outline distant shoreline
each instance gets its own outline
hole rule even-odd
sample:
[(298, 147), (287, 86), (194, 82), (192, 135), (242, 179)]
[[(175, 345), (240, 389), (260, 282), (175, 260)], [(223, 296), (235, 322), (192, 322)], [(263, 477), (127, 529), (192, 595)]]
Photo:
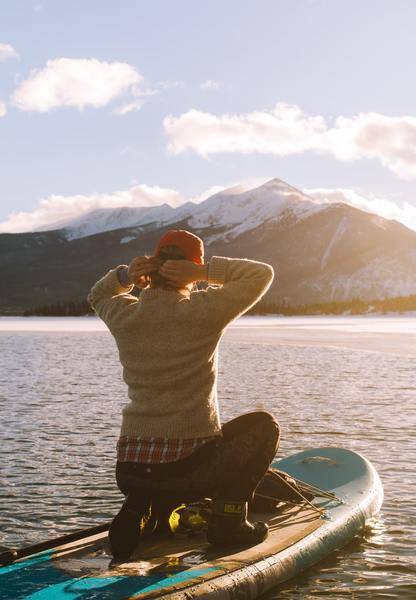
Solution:
[[(248, 312), (243, 316), (252, 317), (278, 317), (282, 318), (309, 317), (337, 317), (341, 318), (350, 317), (369, 317), (373, 316), (380, 317), (405, 316), (412, 317), (416, 317), (416, 309), (412, 310), (397, 310), (385, 311), (383, 310), (354, 313), (347, 311), (338, 313), (328, 312), (305, 313), (295, 312), (291, 313), (273, 312)], [(94, 313), (84, 314), (46, 314), (0, 313), (0, 318), (23, 318), (25, 319), (36, 318), (97, 318)]]
[[(346, 316), (380, 314), (403, 314), (416, 311), (416, 295), (411, 295), (371, 300), (354, 299), (343, 301), (335, 301), (297, 305), (291, 305), (285, 301), (273, 302), (261, 300), (245, 314), (250, 315), (265, 316), (269, 315), (276, 316)], [(35, 306), (30, 308), (4, 312), (0, 316), (20, 316), (27, 317), (31, 316), (58, 317), (69, 317), (94, 315), (94, 311), (85, 299), (58, 301), (54, 303)]]

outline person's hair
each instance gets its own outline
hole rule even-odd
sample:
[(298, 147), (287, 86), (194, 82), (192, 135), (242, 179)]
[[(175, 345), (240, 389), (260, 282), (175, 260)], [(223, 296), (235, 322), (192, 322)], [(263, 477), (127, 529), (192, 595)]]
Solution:
[[(184, 251), (176, 245), (168, 245), (162, 247), (159, 252), (159, 254), (155, 256), (161, 267), (166, 260), (185, 260), (186, 258)], [(155, 272), (148, 275), (148, 279), (149, 283), (153, 286), (161, 286), (170, 288), (177, 289), (175, 285), (169, 284), (165, 277), (158, 273), (159, 272)]]

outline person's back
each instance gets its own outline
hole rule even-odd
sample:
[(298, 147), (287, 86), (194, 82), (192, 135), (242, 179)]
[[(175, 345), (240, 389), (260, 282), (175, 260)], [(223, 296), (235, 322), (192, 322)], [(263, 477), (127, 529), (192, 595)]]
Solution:
[[(125, 451), (125, 444), (136, 443), (139, 448), (157, 438), (163, 447), (157, 454), (160, 464), (169, 453), (162, 451), (174, 440), (176, 445), (195, 449), (222, 435), (217, 400), (217, 374), (218, 344), (227, 325), (251, 307), (267, 290), (273, 279), (273, 270), (270, 265), (246, 259), (232, 259), (224, 257), (212, 257), (208, 265), (204, 264), (201, 256), (195, 249), (194, 237), (201, 248), (203, 242), (188, 232), (178, 231), (165, 234), (168, 247), (172, 248), (172, 237), (182, 243), (185, 256), (185, 260), (165, 260), (163, 264), (158, 263), (157, 274), (151, 258), (137, 257), (135, 267), (121, 266), (110, 272), (93, 287), (89, 299), (97, 314), (105, 321), (116, 340), (130, 401), (124, 408), (119, 444), (124, 450), (118, 457), (119, 462), (131, 463), (132, 452)], [(142, 290), (138, 299), (130, 294), (134, 282), (141, 287), (152, 282), (152, 267), (154, 275), (153, 285)], [(209, 285), (205, 290), (190, 291), (192, 282), (206, 280)], [(186, 453), (174, 456), (172, 467), (186, 458)], [(163, 250), (163, 237), (155, 255), (160, 257)], [(188, 261), (185, 253), (190, 244), (193, 253)], [(136, 274), (136, 281), (128, 277), (128, 272)], [(139, 452), (134, 453), (142, 461), (144, 455)]]
[(137, 435), (167, 437), (173, 434), (177, 437), (202, 437), (216, 434), (220, 429), (218, 419), (211, 421), (208, 417), (216, 408), (216, 349), (221, 333), (206, 322), (193, 307), (194, 302), (169, 291), (147, 289), (142, 291), (139, 301), (125, 311), (112, 331), (118, 345), (124, 380), (128, 386), (130, 402), (124, 408), (121, 435)]

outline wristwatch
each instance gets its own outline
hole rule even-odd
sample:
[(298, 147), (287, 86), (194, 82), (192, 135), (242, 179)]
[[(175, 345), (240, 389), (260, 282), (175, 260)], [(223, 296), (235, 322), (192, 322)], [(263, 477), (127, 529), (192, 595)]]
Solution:
[(120, 265), (117, 269), (117, 276), (120, 284), (124, 287), (129, 287), (133, 284), (130, 279), (128, 275), (128, 266), (126, 265)]

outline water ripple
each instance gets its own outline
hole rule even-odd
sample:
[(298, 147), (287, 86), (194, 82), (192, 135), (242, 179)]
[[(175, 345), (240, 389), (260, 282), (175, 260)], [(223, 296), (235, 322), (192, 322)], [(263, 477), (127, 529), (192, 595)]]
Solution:
[[(336, 348), (248, 344), (223, 338), (219, 363), (219, 395), (223, 422), (248, 410), (263, 409), (274, 412), (282, 427), (281, 456), (316, 445), (340, 445), (364, 453), (378, 469), (385, 488), (385, 500), (381, 514), (368, 525), (364, 534), (305, 573), (267, 595), (267, 599), (366, 598), (416, 598), (416, 521), (414, 471), (416, 456), (414, 437), (416, 422), (416, 372), (414, 358)], [(114, 342), (106, 332), (36, 333), (0, 336), (0, 415), (1, 447), (0, 500), (2, 519), (0, 545), (19, 546), (110, 519), (120, 505), (121, 498), (114, 481), (115, 446), (122, 408), (126, 395)]]

